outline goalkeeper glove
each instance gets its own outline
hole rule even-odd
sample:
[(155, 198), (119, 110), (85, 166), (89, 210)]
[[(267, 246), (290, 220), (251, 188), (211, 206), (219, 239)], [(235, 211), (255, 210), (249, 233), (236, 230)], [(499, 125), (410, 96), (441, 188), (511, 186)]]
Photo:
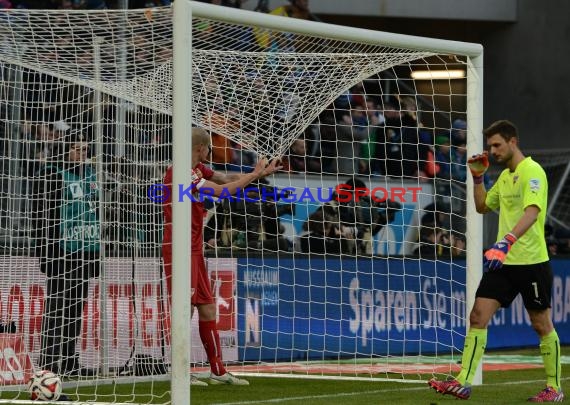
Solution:
[(506, 234), (502, 239), (493, 245), (485, 252), (484, 257), (484, 266), (491, 270), (496, 270), (501, 268), (513, 244), (517, 241), (517, 237), (511, 233)]
[(489, 163), (488, 156), (487, 152), (483, 152), (482, 154), (473, 155), (467, 162), (475, 184), (481, 184), (483, 181), (483, 176), (489, 167)]

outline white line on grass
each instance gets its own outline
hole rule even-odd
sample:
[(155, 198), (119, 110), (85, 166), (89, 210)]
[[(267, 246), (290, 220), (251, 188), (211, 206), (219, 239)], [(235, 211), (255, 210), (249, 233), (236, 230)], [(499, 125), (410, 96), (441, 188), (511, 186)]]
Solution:
[[(319, 399), (345, 397), (360, 396), (363, 394), (379, 394), (384, 393), (408, 391), (408, 392), (415, 391), (427, 390), (426, 383), (421, 387), (388, 389), (367, 391), (363, 391), (343, 393), (338, 393), (322, 395), (303, 396), (282, 398), (267, 399), (256, 401), (225, 402), (212, 404), (215, 405), (248, 405), (272, 403), (283, 403), (291, 401), (301, 401)], [(491, 386), (512, 385), (542, 382), (545, 380), (539, 380), (513, 381), (498, 383), (483, 384), (486, 386)], [(566, 378), (562, 378), (561, 381), (565, 381), (570, 380), (570, 376)]]

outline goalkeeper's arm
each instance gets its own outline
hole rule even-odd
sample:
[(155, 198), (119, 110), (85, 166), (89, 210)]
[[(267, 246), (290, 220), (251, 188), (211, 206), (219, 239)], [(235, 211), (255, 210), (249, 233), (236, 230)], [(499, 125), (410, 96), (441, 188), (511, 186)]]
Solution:
[(487, 207), (486, 202), (487, 192), (484, 183), (475, 183), (474, 186), (474, 198), (476, 210), (479, 214), (484, 214), (490, 211), (489, 207)]

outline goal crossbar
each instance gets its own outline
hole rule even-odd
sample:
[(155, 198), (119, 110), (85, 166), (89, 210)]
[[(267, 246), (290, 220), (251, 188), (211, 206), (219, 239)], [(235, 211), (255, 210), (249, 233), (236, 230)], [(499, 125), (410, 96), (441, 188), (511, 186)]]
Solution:
[(253, 13), (246, 10), (236, 9), (231, 12), (210, 4), (199, 2), (191, 2), (193, 16), (240, 24), (256, 26), (275, 30), (329, 38), (366, 44), (396, 47), (412, 50), (429, 50), (435, 53), (450, 54), (459, 54), (475, 58), (483, 53), (483, 48), (481, 44), (423, 37), (342, 26), (320, 22), (311, 22), (290, 18), (284, 18), (268, 14)]

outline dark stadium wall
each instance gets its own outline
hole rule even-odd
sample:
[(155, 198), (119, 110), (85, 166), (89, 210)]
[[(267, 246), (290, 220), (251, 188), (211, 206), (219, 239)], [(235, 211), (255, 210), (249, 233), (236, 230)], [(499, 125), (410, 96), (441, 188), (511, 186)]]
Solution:
[(567, 77), (570, 67), (570, 54), (567, 47), (570, 42), (570, 30), (567, 19), (570, 14), (570, 0), (552, 0), (545, 2), (530, 0), (518, 0), (516, 22), (455, 20), (441, 19), (393, 18), (329, 15), (318, 15), (327, 22), (398, 33), (481, 43), (485, 47), (484, 121), (485, 125), (499, 118), (508, 118), (517, 124), (520, 129), (523, 149), (545, 149), (570, 147), (570, 138), (567, 134), (567, 115), (570, 110), (570, 88)]

